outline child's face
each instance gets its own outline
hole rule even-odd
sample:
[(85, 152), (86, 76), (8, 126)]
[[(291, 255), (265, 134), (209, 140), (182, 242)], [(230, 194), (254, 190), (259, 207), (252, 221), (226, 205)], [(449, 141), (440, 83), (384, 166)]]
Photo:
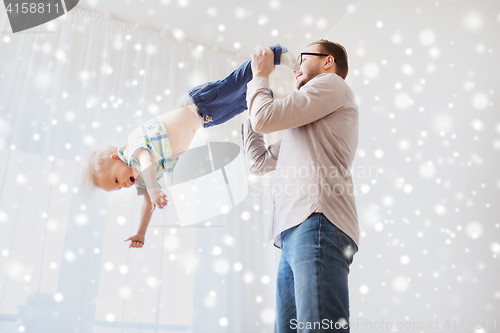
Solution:
[(101, 188), (106, 191), (112, 191), (130, 187), (136, 182), (136, 178), (134, 176), (133, 168), (130, 167), (124, 162), (120, 159), (117, 153), (110, 156), (110, 161), (108, 161), (108, 165), (105, 170), (100, 173), (97, 185)]

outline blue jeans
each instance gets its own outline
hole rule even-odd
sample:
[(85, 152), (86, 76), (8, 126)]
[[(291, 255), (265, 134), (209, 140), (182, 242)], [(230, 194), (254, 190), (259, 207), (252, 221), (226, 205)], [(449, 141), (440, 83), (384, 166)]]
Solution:
[[(205, 128), (221, 124), (241, 113), (247, 109), (246, 97), (247, 83), (251, 81), (253, 77), (251, 66), (251, 61), (247, 61), (224, 79), (200, 85), (187, 92), (199, 110), (199, 114), (204, 120), (204, 126)], [(274, 54), (274, 64), (279, 66), (280, 62), (281, 53), (288, 51), (278, 44), (272, 47)]]
[(349, 306), (348, 279), (349, 267), (358, 248), (353, 240), (333, 224), (321, 213), (313, 213), (304, 222), (281, 233), (281, 255), (277, 277), (275, 333), (302, 332), (349, 332)]

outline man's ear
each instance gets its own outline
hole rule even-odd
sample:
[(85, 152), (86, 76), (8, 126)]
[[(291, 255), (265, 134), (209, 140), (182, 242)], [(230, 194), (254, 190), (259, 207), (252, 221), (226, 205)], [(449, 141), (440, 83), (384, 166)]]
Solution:
[(119, 153), (115, 153), (111, 155), (110, 158), (114, 160), (120, 160), (120, 158), (118, 154)]
[(335, 60), (333, 56), (329, 56), (328, 58), (327, 56), (327, 62), (325, 64), (324, 69), (327, 70), (331, 68), (336, 64), (335, 61)]

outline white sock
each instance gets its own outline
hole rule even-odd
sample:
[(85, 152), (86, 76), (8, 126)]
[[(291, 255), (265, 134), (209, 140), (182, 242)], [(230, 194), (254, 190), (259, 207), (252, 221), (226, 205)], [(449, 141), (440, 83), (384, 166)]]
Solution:
[(280, 61), (281, 65), (285, 65), (289, 67), (293, 70), (295, 71), (299, 71), (300, 70), (300, 66), (295, 56), (290, 53), (290, 51), (285, 52), (287, 53), (282, 53), (280, 57)]

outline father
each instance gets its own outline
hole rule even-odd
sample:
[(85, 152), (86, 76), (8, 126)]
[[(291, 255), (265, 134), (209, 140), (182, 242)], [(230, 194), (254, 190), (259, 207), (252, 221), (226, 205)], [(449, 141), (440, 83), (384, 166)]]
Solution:
[[(272, 97), (269, 88), (269, 75), (274, 71), (273, 52), (269, 47), (257, 54), (252, 54), (252, 65), (253, 79), (247, 85), (247, 99), (249, 118), (243, 125), (243, 142), (251, 173), (259, 175), (276, 170), (273, 199), (274, 207), (269, 237), (281, 251), (277, 280), (275, 332), (319, 332), (330, 331), (349, 332), (349, 308), (348, 273), (359, 243), (359, 228), (350, 170), (358, 143), (358, 109), (353, 92), (344, 80), (348, 72), (347, 53), (342, 45), (325, 40), (320, 40), (310, 44), (299, 56), (300, 70), (294, 73), (298, 90), (281, 99)], [(270, 133), (284, 129), (283, 139), (265, 149), (262, 133)]]

